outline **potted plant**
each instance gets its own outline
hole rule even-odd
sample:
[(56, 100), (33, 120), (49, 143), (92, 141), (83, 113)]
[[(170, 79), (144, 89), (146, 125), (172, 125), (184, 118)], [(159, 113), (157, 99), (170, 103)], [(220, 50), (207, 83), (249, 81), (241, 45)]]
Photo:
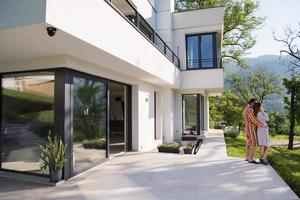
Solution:
[(179, 153), (179, 149), (181, 146), (181, 144), (177, 142), (173, 143), (162, 144), (157, 147), (159, 152), (174, 153)]
[(194, 144), (191, 142), (189, 142), (183, 150), (184, 150), (184, 154), (192, 154), (194, 148)]
[(41, 154), (40, 157), (43, 162), (41, 166), (42, 170), (46, 170), (47, 169), (49, 170), (50, 180), (52, 182), (57, 182), (61, 180), (62, 178), (62, 170), (66, 161), (66, 157), (65, 153), (66, 151), (67, 145), (64, 144), (61, 139), (56, 136), (52, 137), (49, 133), (48, 138), (48, 142), (49, 143), (44, 146), (40, 145), (41, 150)]

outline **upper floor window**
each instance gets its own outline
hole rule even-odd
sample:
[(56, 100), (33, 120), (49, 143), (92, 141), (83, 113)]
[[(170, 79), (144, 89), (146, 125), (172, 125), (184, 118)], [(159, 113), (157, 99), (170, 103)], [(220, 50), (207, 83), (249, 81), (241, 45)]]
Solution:
[(207, 34), (187, 35), (186, 38), (186, 59), (187, 69), (209, 68), (213, 68), (217, 67), (216, 50), (216, 34), (214, 33), (205, 33)]

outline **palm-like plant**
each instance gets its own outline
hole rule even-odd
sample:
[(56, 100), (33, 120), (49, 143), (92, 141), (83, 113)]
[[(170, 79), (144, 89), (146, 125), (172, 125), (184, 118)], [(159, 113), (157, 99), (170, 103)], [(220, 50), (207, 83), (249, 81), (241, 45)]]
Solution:
[(44, 171), (45, 170), (48, 168), (51, 173), (51, 171), (62, 170), (67, 159), (66, 158), (65, 152), (66, 152), (67, 145), (63, 143), (61, 139), (56, 136), (52, 137), (49, 133), (48, 138), (48, 144), (47, 144), (44, 146), (40, 145), (41, 151), (41, 153), (40, 157), (43, 162), (43, 163), (41, 167)]

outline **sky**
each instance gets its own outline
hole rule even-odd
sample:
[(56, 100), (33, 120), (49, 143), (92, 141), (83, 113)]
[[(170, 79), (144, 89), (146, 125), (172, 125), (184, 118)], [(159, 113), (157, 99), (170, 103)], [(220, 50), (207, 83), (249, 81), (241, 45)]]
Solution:
[(253, 31), (254, 35), (256, 35), (257, 43), (252, 49), (248, 51), (247, 57), (255, 57), (263, 55), (279, 55), (282, 44), (279, 42), (274, 41), (273, 36), (273, 31), (277, 32), (277, 34), (281, 34), (286, 26), (290, 25), (295, 27), (300, 21), (300, 0), (259, 0), (260, 4), (260, 7), (254, 15), (259, 16), (266, 17), (263, 28)]

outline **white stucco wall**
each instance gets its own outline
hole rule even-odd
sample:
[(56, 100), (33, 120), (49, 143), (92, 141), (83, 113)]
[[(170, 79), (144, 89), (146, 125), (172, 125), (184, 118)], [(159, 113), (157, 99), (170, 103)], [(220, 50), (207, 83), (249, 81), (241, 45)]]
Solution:
[(140, 85), (139, 88), (139, 105), (138, 103), (139, 109), (139, 133), (140, 141), (139, 150), (149, 150), (154, 148), (154, 96), (154, 88), (149, 86), (150, 85)]
[(222, 68), (214, 68), (214, 69), (194, 70), (181, 71), (181, 89), (202, 89), (207, 91), (216, 89), (217, 90), (222, 90), (224, 86), (224, 69)]
[(175, 8), (174, 1), (170, 0), (164, 0), (162, 1), (156, 1), (156, 6), (157, 14), (156, 19), (157, 17), (156, 27), (156, 31), (169, 47), (176, 53), (173, 48), (173, 26), (172, 18), (172, 14), (174, 11), (174, 6)]
[(163, 91), (162, 96), (163, 94), (163, 107), (164, 105), (163, 112), (164, 112), (163, 115), (164, 124), (163, 131), (163, 142), (167, 143), (175, 141), (174, 140), (174, 105), (175, 107), (174, 100), (174, 90), (166, 88)]
[[(178, 79), (174, 78), (174, 75), (179, 74), (178, 69), (147, 39), (143, 36), (131, 25), (104, 1), (94, 0), (87, 1), (59, 0), (47, 0), (46, 22), (84, 41), (90, 45), (92, 45), (100, 49), (113, 56), (141, 69), (146, 72), (161, 78), (172, 85), (175, 84)], [(82, 10), (86, 10), (90, 12), (82, 12)], [(114, 70), (122, 70), (122, 68), (118, 68)]]

